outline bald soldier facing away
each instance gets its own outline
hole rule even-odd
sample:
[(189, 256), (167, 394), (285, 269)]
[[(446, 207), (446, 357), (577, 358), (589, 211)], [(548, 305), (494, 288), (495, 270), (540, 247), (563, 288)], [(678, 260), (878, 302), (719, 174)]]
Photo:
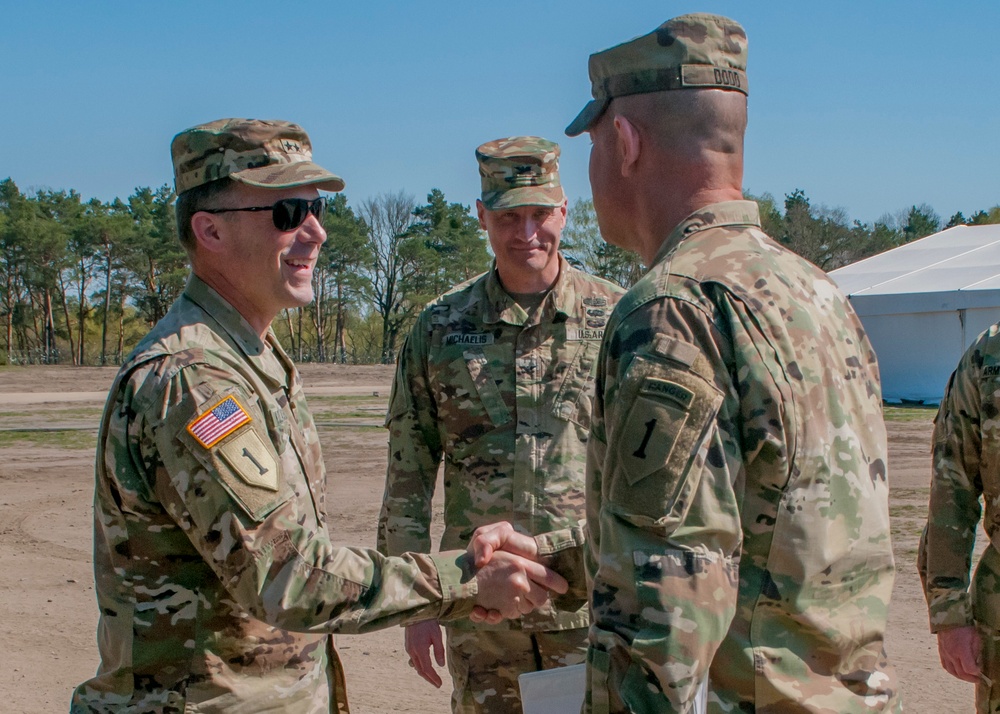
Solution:
[(295, 124), (227, 118), (184, 131), (172, 141), (179, 230), (193, 273), (182, 295), (124, 363), (111, 389), (99, 433), (96, 470), (94, 552), (101, 664), (97, 674), (74, 691), (71, 712), (348, 712), (343, 675), (330, 632), (364, 632), (422, 618), (452, 619), (470, 611), (474, 602), (513, 618), (546, 601), (545, 588), (566, 586), (535, 563), (518, 559), (475, 572), (461, 551), (387, 558), (372, 550), (332, 546), (327, 532), (324, 469), (316, 426), (306, 403), (298, 373), (269, 327), (281, 310), (305, 305), (313, 299), (312, 271), (326, 236), (321, 224), (326, 203), (317, 190), (340, 191), (344, 181), (312, 162), (309, 136)]
[[(709, 712), (899, 712), (895, 676), (882, 646), (894, 573), (887, 503), (886, 443), (876, 359), (860, 322), (837, 287), (817, 268), (774, 242), (761, 231), (757, 204), (742, 200), (743, 148), (747, 106), (746, 37), (743, 27), (725, 17), (699, 14), (681, 16), (640, 37), (589, 58), (594, 99), (567, 128), (568, 135), (591, 133), (590, 179), (600, 228), (606, 241), (638, 252), (650, 269), (619, 303), (607, 326), (601, 352), (587, 468), (586, 566), (592, 607), (586, 712), (686, 712), (707, 676)], [(558, 544), (542, 535), (535, 540), (541, 555), (561, 550)], [(483, 537), (495, 546), (510, 536), (495, 528)]]
[[(513, 137), (486, 142), (476, 150), (483, 191), (477, 207), (481, 227), (486, 230), (496, 259), (490, 271), (437, 298), (420, 316), (401, 351), (386, 425), (390, 431), (386, 487), (378, 534), (380, 550), (389, 554), (430, 551), (431, 504), (440, 464), (444, 460), (445, 528), (441, 548), (465, 548), (475, 527), (507, 519), (522, 533), (533, 534), (571, 526), (584, 516), (584, 474), (597, 353), (606, 322), (623, 289), (571, 267), (558, 250), (566, 215), (566, 198), (558, 176), (559, 145), (538, 137)], [(518, 674), (584, 662), (589, 620), (585, 604), (568, 609), (547, 608), (495, 626), (455, 622), (447, 626), (448, 663), (454, 685), (453, 712), (520, 713)], [(430, 620), (406, 627), (406, 649), (417, 672), (438, 687), (441, 683), (428, 654), (432, 649), (439, 664), (444, 664), (439, 624)]]

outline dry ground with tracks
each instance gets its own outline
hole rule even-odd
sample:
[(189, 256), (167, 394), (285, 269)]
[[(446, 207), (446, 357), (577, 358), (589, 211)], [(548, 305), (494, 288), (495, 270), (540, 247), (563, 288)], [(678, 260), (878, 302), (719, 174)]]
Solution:
[[(7, 712), (66, 712), (71, 688), (94, 672), (97, 662), (94, 634), (97, 618), (91, 566), (92, 471), (93, 445), (103, 397), (115, 373), (109, 368), (0, 368), (0, 710)], [(939, 666), (934, 641), (927, 631), (925, 610), (915, 570), (916, 545), (926, 508), (929, 473), (928, 444), (933, 411), (889, 409), (891, 503), (894, 543), (899, 569), (890, 616), (888, 650), (898, 670), (908, 712), (934, 714), (972, 711), (972, 687), (949, 677)], [(385, 432), (380, 427), (387, 401), (392, 372), (390, 368), (305, 365), (302, 369), (311, 404), (321, 429), (328, 479), (331, 536), (336, 543), (373, 545), (385, 465)], [(337, 636), (338, 646), (344, 660), (353, 712), (360, 714), (405, 711), (415, 714), (449, 711), (447, 692), (435, 690), (408, 669), (402, 647), (402, 631), (397, 629), (361, 636)]]

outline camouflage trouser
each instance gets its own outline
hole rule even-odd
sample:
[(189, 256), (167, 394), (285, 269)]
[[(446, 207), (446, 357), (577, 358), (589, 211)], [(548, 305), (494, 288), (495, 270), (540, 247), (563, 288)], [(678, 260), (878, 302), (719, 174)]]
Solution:
[(455, 714), (518, 714), (522, 712), (517, 679), (518, 674), (582, 663), (586, 660), (588, 628), (548, 632), (500, 631), (471, 631), (447, 628), (448, 666), (453, 680), (452, 709)]
[(1000, 631), (979, 625), (977, 627), (982, 643), (981, 678), (976, 687), (976, 714), (1000, 714)]

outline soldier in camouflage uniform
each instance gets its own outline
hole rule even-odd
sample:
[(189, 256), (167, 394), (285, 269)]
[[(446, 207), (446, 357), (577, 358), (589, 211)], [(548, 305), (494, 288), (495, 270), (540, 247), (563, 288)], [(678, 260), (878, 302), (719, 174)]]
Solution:
[(331, 546), (325, 515), (325, 476), (316, 427), (306, 403), (298, 373), (269, 328), (279, 310), (304, 305), (312, 299), (312, 270), (326, 235), (321, 225), (324, 203), (317, 190), (342, 190), (344, 181), (313, 163), (308, 136), (295, 124), (236, 119), (213, 122), (178, 134), (172, 145), (178, 201), (178, 223), (194, 271), (184, 293), (124, 363), (110, 392), (99, 435), (96, 474), (94, 550), (101, 664), (96, 676), (74, 690), (72, 712), (347, 712), (346, 688), (330, 632), (361, 632), (419, 619), (459, 617), (487, 594), (491, 607), (515, 617), (546, 598), (524, 575), (544, 580), (544, 573), (512, 561), (494, 572), (473, 573), (461, 551), (389, 559), (372, 550)]
[[(637, 251), (650, 269), (619, 303), (608, 324), (600, 356), (588, 462), (585, 562), (592, 609), (586, 712), (687, 712), (706, 677), (709, 712), (868, 712), (900, 710), (894, 672), (885, 659), (883, 637), (894, 574), (887, 503), (886, 445), (876, 359), (859, 320), (840, 291), (820, 270), (772, 241), (760, 228), (758, 206), (742, 199), (743, 141), (746, 123), (746, 36), (741, 26), (725, 17), (699, 14), (674, 18), (651, 33), (590, 57), (594, 99), (567, 129), (570, 136), (589, 131), (592, 142), (590, 176), (599, 224), (606, 241)], [(536, 539), (539, 553), (567, 560), (575, 554), (543, 535)]]
[[(966, 352), (952, 376), (935, 421), (933, 444), (933, 469), (928, 518), (920, 545), (919, 568), (929, 609), (931, 631), (937, 634), (941, 664), (954, 676), (976, 684), (976, 704), (979, 714), (1000, 712), (1000, 419), (1000, 325), (994, 325), (980, 336)], [(984, 527), (990, 540), (979, 561), (970, 585), (971, 562), (976, 531), (982, 515), (981, 498), (985, 501)]]
[[(557, 250), (566, 215), (566, 199), (558, 178), (558, 145), (538, 137), (514, 137), (485, 143), (476, 150), (482, 182), (482, 199), (476, 203), (481, 226), (487, 231), (496, 259), (490, 271), (438, 298), (420, 316), (401, 351), (386, 425), (390, 431), (388, 470), (377, 547), (389, 555), (430, 551), (431, 503), (440, 462), (444, 460), (445, 510), (441, 549), (464, 548), (476, 527), (502, 520), (511, 521), (520, 532), (533, 534), (574, 525), (584, 514), (583, 484), (597, 353), (608, 315), (624, 290), (571, 267)], [(496, 626), (455, 623), (447, 628), (448, 662), (454, 685), (452, 703), (454, 712), (521, 712), (517, 680), (520, 673), (584, 662), (589, 619), (585, 604), (566, 610), (548, 608)], [(430, 648), (443, 665), (441, 634), (436, 621), (407, 626), (406, 644), (411, 663), (424, 678), (439, 687), (441, 682), (429, 658)]]

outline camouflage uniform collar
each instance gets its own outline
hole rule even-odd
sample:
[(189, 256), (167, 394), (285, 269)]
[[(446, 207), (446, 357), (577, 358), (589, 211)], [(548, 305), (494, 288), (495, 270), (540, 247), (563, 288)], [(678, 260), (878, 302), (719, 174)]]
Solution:
[(273, 333), (269, 330), (266, 341), (261, 339), (255, 330), (238, 311), (216, 291), (192, 272), (184, 291), (184, 296), (196, 304), (213, 319), (254, 366), (260, 374), (276, 384), (285, 385), (295, 371), (289, 372), (288, 367), (291, 363)]
[[(513, 325), (526, 326), (529, 322), (529, 317), (504, 288), (500, 280), (496, 265), (495, 259), (486, 278), (486, 288), (487, 303), (483, 311), (483, 322), (487, 324), (502, 322)], [(574, 313), (575, 292), (570, 287), (571, 283), (567, 278), (567, 273), (573, 269), (560, 252), (559, 257), (560, 272), (556, 282), (550, 290), (530, 324), (553, 322), (556, 316), (560, 314), (566, 317)]]
[(680, 245), (685, 238), (703, 230), (725, 226), (753, 226), (760, 227), (759, 207), (755, 201), (736, 200), (710, 204), (692, 213), (678, 224), (671, 232), (658, 250), (650, 268), (661, 262)]

